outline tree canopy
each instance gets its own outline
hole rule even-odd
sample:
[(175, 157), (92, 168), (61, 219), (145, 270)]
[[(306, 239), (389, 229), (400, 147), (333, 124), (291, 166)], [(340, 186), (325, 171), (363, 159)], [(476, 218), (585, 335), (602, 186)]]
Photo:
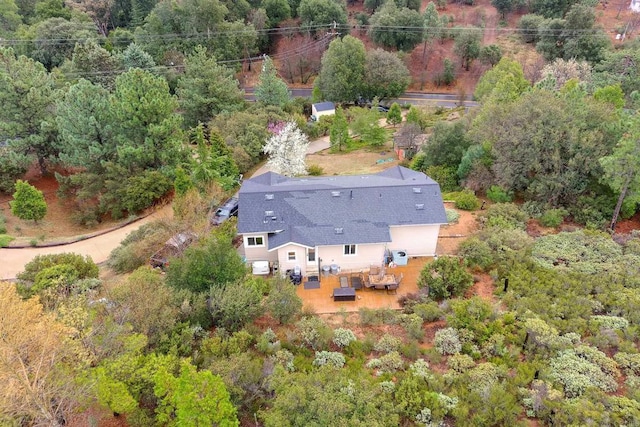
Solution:
[(341, 39), (336, 39), (331, 42), (328, 49), (323, 56), (322, 61), (322, 66), (316, 84), (320, 89), (324, 98), (329, 101), (340, 102), (355, 102), (361, 94), (363, 88), (366, 59), (366, 53), (363, 43), (357, 38), (350, 36), (346, 36)]

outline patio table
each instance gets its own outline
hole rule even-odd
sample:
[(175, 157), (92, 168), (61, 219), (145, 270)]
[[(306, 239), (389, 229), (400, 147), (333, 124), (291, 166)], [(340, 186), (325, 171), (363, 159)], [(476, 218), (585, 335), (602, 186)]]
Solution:
[(355, 289), (347, 287), (348, 288), (334, 288), (333, 293), (334, 302), (335, 301), (355, 301), (356, 297)]

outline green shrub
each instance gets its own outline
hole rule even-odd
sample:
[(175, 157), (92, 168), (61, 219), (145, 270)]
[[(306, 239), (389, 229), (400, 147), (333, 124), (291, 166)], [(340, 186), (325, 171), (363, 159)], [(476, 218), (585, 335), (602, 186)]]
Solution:
[(480, 206), (480, 201), (471, 190), (466, 189), (459, 192), (447, 193), (443, 194), (444, 200), (450, 200), (454, 201), (455, 207), (459, 209), (472, 211), (478, 209)]
[(550, 209), (545, 211), (540, 217), (540, 222), (543, 226), (548, 227), (557, 227), (563, 222), (565, 217), (568, 215), (568, 211), (564, 209), (560, 208), (561, 209)]
[(472, 268), (478, 268), (481, 270), (486, 270), (494, 264), (494, 260), (492, 250), (488, 243), (475, 236), (465, 240), (460, 244), (458, 252), (460, 257), (464, 259), (466, 265)]
[(85, 257), (74, 253), (63, 253), (61, 254), (56, 254), (38, 255), (31, 261), (25, 265), (24, 271), (18, 274), (17, 277), (21, 283), (31, 283), (35, 282), (38, 274), (42, 271), (51, 267), (62, 265), (70, 265), (76, 272), (78, 279), (91, 278), (97, 278), (99, 274), (99, 269), (89, 256)]
[(422, 318), (416, 314), (401, 314), (399, 317), (400, 324), (404, 327), (409, 337), (416, 340), (420, 340), (424, 337), (423, 322)]
[(378, 341), (374, 347), (374, 351), (388, 353), (392, 351), (396, 351), (399, 347), (401, 343), (400, 339), (394, 336), (388, 334), (384, 334)]
[(522, 31), (520, 33), (525, 43), (537, 43), (540, 38), (540, 34), (539, 29), (544, 20), (543, 16), (535, 14), (526, 14), (521, 17), (518, 23), (518, 29)]
[(0, 234), (2, 234), (6, 233), (7, 229), (6, 228), (6, 219), (2, 213), (0, 213)]
[(261, 352), (265, 354), (273, 354), (280, 349), (280, 342), (275, 334), (271, 328), (267, 328), (260, 336), (257, 341), (256, 348)]
[[(416, 339), (403, 342), (400, 348), (400, 353), (406, 358), (412, 360), (418, 358), (421, 354), (422, 350), (418, 341), (416, 340), (421, 340), (424, 336), (424, 332), (421, 328), (420, 331), (416, 330), (413, 331), (413, 337), (411, 332), (409, 333), (410, 337)], [(414, 337), (420, 335), (419, 339)]]
[(397, 351), (393, 351), (384, 355), (377, 359), (372, 359), (368, 362), (366, 366), (371, 369), (377, 369), (377, 375), (380, 375), (384, 373), (393, 373), (400, 369), (402, 369), (404, 365), (401, 355)]
[(149, 263), (149, 257), (156, 251), (161, 248), (170, 237), (173, 232), (165, 222), (155, 221), (143, 225), (134, 231), (128, 234), (122, 242), (109, 255), (107, 261), (107, 265), (117, 273), (124, 273), (131, 272), (143, 265)]
[(324, 172), (322, 167), (318, 165), (314, 164), (307, 166), (307, 171), (308, 175), (313, 176), (321, 176)]
[(432, 322), (441, 319), (444, 314), (443, 310), (439, 307), (437, 303), (433, 301), (425, 303), (420, 303), (413, 306), (413, 313), (419, 316), (426, 322)]
[(334, 344), (341, 348), (349, 346), (353, 341), (356, 341), (356, 337), (354, 333), (349, 329), (339, 328), (333, 331), (334, 334), (333, 341)]
[(595, 322), (600, 328), (618, 330), (623, 330), (629, 327), (629, 321), (622, 317), (617, 316), (599, 315), (591, 316), (591, 320)]
[(457, 330), (453, 328), (445, 328), (439, 330), (435, 333), (434, 346), (439, 353), (443, 355), (451, 355), (459, 353), (462, 349), (462, 345), (460, 341), (459, 335)]
[(617, 362), (619, 367), (623, 369), (625, 375), (629, 375), (640, 376), (640, 353), (631, 353), (617, 352), (613, 357), (616, 362)]
[(622, 247), (613, 241), (609, 235), (602, 232), (579, 231), (571, 233), (564, 232), (541, 237), (534, 243), (531, 254), (534, 261), (545, 268), (559, 268), (591, 274), (597, 274), (606, 271), (615, 271), (616, 265), (629, 264), (630, 259), (623, 259)]
[(15, 239), (14, 237), (4, 234), (0, 234), (0, 247), (4, 247), (8, 246), (11, 241)]
[(295, 370), (294, 361), (294, 355), (286, 349), (281, 349), (283, 350), (278, 350), (272, 358), (273, 362), (280, 365), (284, 367), (287, 371), (292, 372)]
[(109, 182), (108, 187), (109, 193), (105, 195), (103, 202), (111, 212), (112, 217), (117, 218), (121, 218), (124, 212), (131, 214), (139, 212), (148, 207), (165, 195), (173, 188), (173, 182), (159, 171), (151, 170), (147, 170), (138, 175), (123, 179), (122, 181), (113, 180)]
[(360, 322), (363, 326), (372, 325), (392, 324), (396, 323), (397, 313), (393, 310), (384, 308), (378, 309), (371, 309), (364, 307), (359, 309)]
[(423, 359), (418, 359), (409, 366), (409, 370), (413, 376), (424, 379), (428, 379), (433, 377), (433, 374), (430, 369), (429, 365), (427, 361)]
[(460, 217), (460, 216), (459, 212), (454, 209), (450, 209), (446, 208), (445, 211), (447, 219), (447, 222), (450, 224), (457, 223)]
[(296, 323), (296, 325), (299, 337), (303, 344), (308, 347), (315, 350), (319, 350), (326, 347), (332, 335), (332, 330), (327, 326), (323, 320), (318, 317), (305, 317)]
[(465, 354), (453, 354), (448, 358), (447, 363), (448, 368), (454, 371), (459, 373), (463, 373), (467, 371), (475, 366), (475, 362), (469, 355)]
[(615, 201), (609, 197), (603, 196), (594, 197), (583, 196), (579, 197), (577, 202), (569, 207), (569, 212), (572, 216), (575, 222), (586, 225), (590, 228), (599, 229), (607, 225), (612, 215), (615, 203)]
[(580, 346), (575, 349), (566, 350), (561, 353), (550, 361), (550, 377), (563, 385), (566, 396), (572, 398), (580, 396), (590, 388), (596, 388), (608, 393), (615, 392), (618, 386), (616, 380), (618, 373), (615, 362), (598, 350), (587, 346)]
[(539, 218), (542, 214), (544, 210), (544, 205), (536, 201), (530, 200), (523, 203), (520, 208), (525, 212), (532, 218)]
[(338, 368), (342, 368), (345, 363), (345, 358), (343, 354), (338, 352), (322, 351), (316, 352), (315, 358), (313, 362), (313, 366), (322, 366), (329, 365)]
[(506, 203), (511, 202), (513, 198), (513, 194), (504, 190), (501, 186), (493, 185), (488, 189), (486, 194), (488, 199), (495, 203)]
[(418, 281), (418, 288), (427, 288), (430, 296), (435, 299), (438, 300), (462, 295), (473, 283), (473, 279), (472, 274), (468, 273), (457, 257), (440, 257), (431, 263), (426, 265), (421, 272)]
[(495, 227), (503, 229), (507, 228), (512, 229), (524, 229), (529, 218), (527, 214), (523, 211), (514, 203), (497, 203), (489, 207), (483, 217), (485, 225), (489, 227)]

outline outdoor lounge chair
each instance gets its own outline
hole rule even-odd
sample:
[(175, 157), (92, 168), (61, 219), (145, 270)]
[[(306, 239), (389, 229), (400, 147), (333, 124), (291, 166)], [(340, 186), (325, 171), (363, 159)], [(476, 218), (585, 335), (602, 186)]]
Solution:
[(362, 278), (363, 284), (365, 289), (370, 289), (374, 287), (374, 286), (370, 281), (368, 275), (363, 275)]

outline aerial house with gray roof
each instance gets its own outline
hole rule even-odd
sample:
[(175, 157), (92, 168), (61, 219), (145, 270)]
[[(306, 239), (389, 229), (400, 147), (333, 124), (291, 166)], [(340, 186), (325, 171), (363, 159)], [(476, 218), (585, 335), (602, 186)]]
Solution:
[(382, 264), (387, 250), (403, 250), (410, 257), (435, 255), (440, 226), (447, 223), (441, 192), (438, 184), (423, 173), (397, 166), (375, 174), (346, 176), (302, 177), (292, 178), (271, 172), (244, 181), (239, 193), (238, 232), (242, 235), (247, 262), (264, 261), (277, 262), (281, 271), (300, 267), (304, 275), (316, 274), (327, 266), (338, 266), (342, 270), (357, 270), (369, 268), (371, 264)]

